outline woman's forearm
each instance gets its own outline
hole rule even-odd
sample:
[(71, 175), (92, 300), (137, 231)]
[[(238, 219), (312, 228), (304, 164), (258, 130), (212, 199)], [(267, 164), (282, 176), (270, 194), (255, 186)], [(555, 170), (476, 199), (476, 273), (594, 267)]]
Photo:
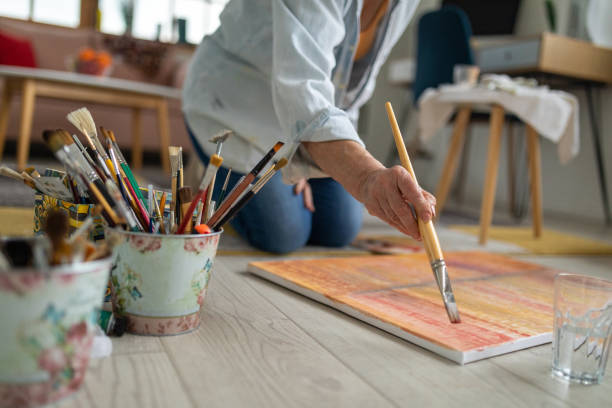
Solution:
[(362, 202), (364, 201), (362, 188), (365, 183), (367, 177), (375, 171), (386, 168), (364, 148), (359, 144), (350, 140), (339, 140), (341, 141), (317, 142), (304, 142), (303, 144), (317, 165), (326, 173), (344, 186), (347, 191), (357, 199)]

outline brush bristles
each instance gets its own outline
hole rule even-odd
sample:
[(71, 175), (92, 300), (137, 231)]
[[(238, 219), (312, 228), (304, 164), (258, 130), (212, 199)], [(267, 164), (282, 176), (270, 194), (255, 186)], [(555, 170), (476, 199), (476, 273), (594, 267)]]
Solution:
[(54, 130), (44, 130), (43, 133), (43, 139), (47, 145), (51, 150), (54, 153), (63, 148), (65, 144), (61, 132)]
[(97, 133), (95, 123), (91, 114), (87, 108), (83, 107), (72, 112), (68, 114), (66, 118), (76, 127), (82, 132), (86, 135), (96, 137)]
[(108, 131), (102, 126), (100, 126), (99, 129), (100, 129), (100, 133), (103, 137), (105, 141), (111, 138), (109, 136), (108, 134)]
[(280, 151), (280, 149), (284, 144), (284, 143), (279, 141), (279, 142), (276, 143), (273, 148), (274, 150), (274, 152), (278, 152), (279, 149)]
[(56, 131), (60, 133), (61, 134), (65, 144), (68, 145), (74, 144), (75, 143), (72, 137), (69, 132), (63, 129), (57, 129)]
[(175, 174), (178, 170), (179, 164), (179, 147), (175, 146), (169, 146), (168, 149), (171, 168), (171, 173), (174, 178)]
[(456, 303), (452, 303), (448, 302), (444, 304), (450, 321), (452, 324), (461, 323), (461, 321), (460, 317)]
[(284, 167), (288, 162), (288, 161), (286, 158), (282, 158), (275, 164), (274, 169), (276, 171)]
[(23, 181), (24, 177), (20, 174), (14, 170), (7, 167), (1, 167), (0, 170), (0, 174), (10, 178), (12, 178), (19, 181)]
[(192, 194), (191, 187), (185, 186), (187, 187), (181, 187), (178, 192), (178, 194), (180, 202), (184, 204), (192, 201)]
[(234, 133), (232, 130), (225, 129), (213, 136), (208, 142), (215, 143), (223, 142)]
[(223, 161), (223, 158), (215, 154), (211, 156), (210, 160), (209, 165), (212, 165), (216, 167), (220, 167)]

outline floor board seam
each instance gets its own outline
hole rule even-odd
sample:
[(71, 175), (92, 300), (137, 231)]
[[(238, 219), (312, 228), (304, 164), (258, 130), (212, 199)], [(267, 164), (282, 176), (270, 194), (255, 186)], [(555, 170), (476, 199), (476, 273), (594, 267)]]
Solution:
[(490, 363), (491, 363), (498, 368), (508, 373), (522, 382), (527, 384), (544, 393), (547, 395), (551, 396), (563, 404), (567, 404), (575, 408), (579, 408), (583, 405), (576, 405), (568, 399), (563, 399), (554, 393), (540, 386), (536, 383), (531, 382), (515, 373), (494, 360), (495, 359), (491, 359)]
[(386, 401), (392, 406), (398, 408), (401, 406), (397, 404), (374, 385), (351, 367), (345, 363), (345, 361), (334, 353), (306, 330), (302, 326), (289, 316), (282, 311), (277, 305), (272, 302), (257, 289), (252, 283), (247, 280), (247, 284), (277, 310), (290, 321), (300, 330), (328, 353), (344, 367), (352, 373), (363, 382), (369, 386), (374, 392)]
[(159, 340), (163, 349), (163, 353), (167, 356), (169, 361), (171, 365), (175, 371), (179, 381), (180, 385), (188, 399), (192, 407), (198, 407), (198, 405), (194, 399), (189, 389), (182, 376), (177, 364), (174, 360), (173, 356), (168, 350), (167, 346), (165, 345), (163, 340)]

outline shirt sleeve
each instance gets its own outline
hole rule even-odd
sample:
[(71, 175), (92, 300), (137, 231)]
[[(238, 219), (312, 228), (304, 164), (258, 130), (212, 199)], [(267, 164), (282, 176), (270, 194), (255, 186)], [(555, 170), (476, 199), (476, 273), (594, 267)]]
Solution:
[[(332, 73), (336, 65), (334, 49), (343, 41), (345, 35), (344, 12), (344, 1), (320, 0), (277, 0), (272, 2), (273, 24), (273, 54), (271, 83), (274, 108), (283, 132), (294, 144), (306, 141), (315, 142), (338, 140), (352, 140), (364, 146), (346, 112), (336, 107), (334, 101), (335, 87), (332, 81)], [(310, 176), (305, 169), (315, 164), (309, 159), (306, 167), (301, 166), (304, 178)], [(294, 156), (297, 161), (301, 155)], [(320, 170), (317, 176), (322, 177)]]

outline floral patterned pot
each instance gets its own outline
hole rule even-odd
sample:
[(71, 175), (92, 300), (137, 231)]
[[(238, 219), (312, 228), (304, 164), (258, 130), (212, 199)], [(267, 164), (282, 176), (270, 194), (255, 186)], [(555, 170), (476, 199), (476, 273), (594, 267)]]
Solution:
[(96, 318), (96, 308), (101, 306), (111, 266), (111, 258), (104, 260), (56, 267), (44, 272), (32, 269), (19, 269), (0, 273), (0, 321), (2, 325), (0, 332), (0, 408), (31, 407), (51, 403), (69, 395), (79, 388), (84, 378), (89, 359)]
[(116, 244), (114, 252), (115, 259), (111, 272), (111, 285), (113, 308), (115, 312), (128, 317), (128, 332), (135, 334), (160, 336), (173, 335), (189, 332), (199, 327), (200, 321), (200, 311), (211, 275), (212, 266), (221, 232), (201, 235), (169, 235), (132, 232), (107, 228), (106, 233)]

